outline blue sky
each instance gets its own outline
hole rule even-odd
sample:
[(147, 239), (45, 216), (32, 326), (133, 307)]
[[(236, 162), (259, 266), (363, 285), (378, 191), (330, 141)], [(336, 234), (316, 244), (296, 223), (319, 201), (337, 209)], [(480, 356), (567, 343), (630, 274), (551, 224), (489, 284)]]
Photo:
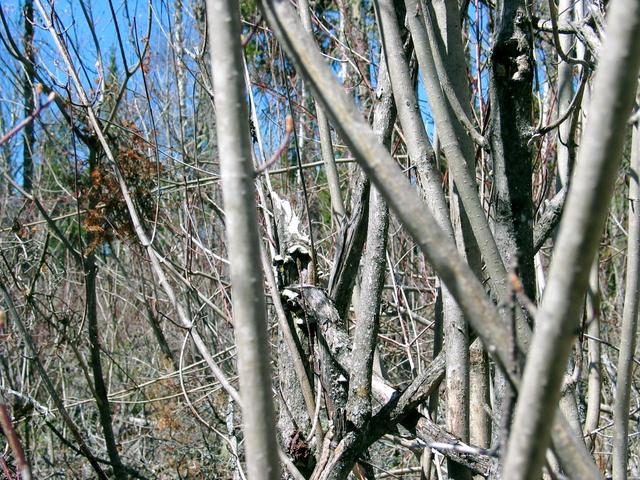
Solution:
[[(58, 16), (57, 29), (66, 35), (74, 64), (81, 67), (80, 76), (88, 92), (97, 90), (101, 79), (100, 64), (107, 70), (111, 58), (114, 58), (119, 72), (123, 73), (125, 64), (129, 67), (137, 62), (136, 44), (142, 46), (151, 26), (150, 33), (153, 55), (167, 55), (168, 18), (173, 15), (166, 1), (153, 1), (150, 9), (147, 0), (126, 1), (118, 0), (87, 0), (83, 3), (78, 0), (55, 0), (55, 10)], [(24, 117), (21, 102), (20, 85), (22, 70), (19, 64), (13, 59), (4, 45), (0, 43), (0, 113), (3, 117), (3, 132)], [(35, 5), (35, 41), (39, 70), (47, 79), (47, 83), (63, 94), (69, 82), (65, 67), (49, 33), (43, 27), (43, 19)], [(22, 11), (23, 1), (1, 0), (0, 5), (8, 21), (14, 42), (21, 46), (24, 19)], [(21, 174), (19, 168), (22, 149), (22, 138), (18, 135), (12, 139), (7, 149), (10, 153), (16, 178), (20, 180)], [(128, 85), (131, 92), (136, 96), (142, 87), (141, 75), (137, 74), (131, 78)], [(57, 108), (53, 107), (41, 116), (39, 122), (58, 115)], [(49, 15), (50, 8), (47, 0), (42, 0)], [(185, 16), (186, 28), (190, 28), (190, 18)], [(119, 49), (118, 34), (122, 40), (123, 49)], [(93, 34), (89, 25), (94, 24)], [(4, 29), (0, 29), (0, 33), (5, 34)]]
[[(100, 78), (98, 57), (106, 69), (110, 58), (115, 58), (119, 72), (123, 72), (125, 63), (130, 66), (136, 62), (136, 43), (141, 46), (148, 33), (148, 24), (151, 20), (150, 39), (154, 64), (171, 65), (168, 44), (173, 13), (173, 0), (152, 1), (150, 10), (148, 0), (123, 1), (116, 0), (85, 0), (84, 4), (79, 0), (56, 0), (55, 8), (71, 44), (78, 47), (72, 54), (77, 65), (83, 65), (82, 80), (88, 90), (96, 89)], [(66, 72), (48, 32), (36, 27), (39, 63), (46, 65), (49, 74), (62, 87), (67, 81)], [(15, 94), (16, 90), (15, 79), (8, 73), (4, 75), (0, 67), (0, 108), (6, 123), (16, 119), (15, 113), (20, 108)], [(13, 0), (2, 0), (1, 4), (14, 32), (22, 32), (21, 2)], [(418, 86), (418, 96), (424, 121), (429, 135), (433, 135), (433, 121), (429, 112), (428, 101), (420, 78)], [(142, 75), (136, 74), (129, 82), (130, 93), (134, 96), (143, 95)], [(257, 101), (264, 105), (274, 102), (271, 95), (254, 87)], [(5, 49), (0, 45), (0, 64), (13, 65), (12, 71), (19, 71)], [(187, 39), (194, 27), (192, 18), (187, 13), (184, 17)], [(280, 120), (275, 117), (261, 123), (263, 130), (280, 124)], [(164, 75), (170, 80), (172, 71), (152, 69), (152, 74), (160, 78)], [(270, 150), (271, 132), (262, 131), (267, 150)], [(481, 19), (481, 28), (487, 30), (488, 20), (485, 14)], [(88, 23), (87, 16), (95, 27), (95, 41)], [(475, 74), (476, 67), (472, 56), (470, 63), (471, 74)], [(474, 20), (475, 12), (471, 1), (469, 15)], [(36, 8), (36, 24), (41, 25), (42, 20)], [(185, 0), (186, 11), (190, 12), (190, 2)], [(187, 43), (187, 48), (196, 49), (197, 45)], [(486, 95), (486, 78), (483, 82), (483, 94)], [(119, 47), (118, 34), (122, 40), (123, 50)], [(470, 39), (470, 51), (474, 50), (473, 39)], [(14, 148), (20, 149), (19, 142), (14, 142)], [(325, 19), (330, 23), (334, 23), (330, 16)], [(189, 84), (193, 85), (193, 79), (188, 79)], [(168, 88), (176, 88), (169, 82)], [(187, 54), (186, 61), (191, 61)], [(275, 134), (276, 142), (279, 135)]]

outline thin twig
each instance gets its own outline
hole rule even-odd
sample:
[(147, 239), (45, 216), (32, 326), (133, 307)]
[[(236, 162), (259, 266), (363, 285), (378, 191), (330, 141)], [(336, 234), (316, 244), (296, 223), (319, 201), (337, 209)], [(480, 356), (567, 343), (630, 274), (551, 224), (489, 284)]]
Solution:
[(25, 453), (19, 438), (13, 426), (7, 406), (4, 404), (0, 403), (0, 425), (15, 458), (16, 464), (21, 480), (31, 480), (31, 473)]
[(16, 125), (3, 136), (0, 140), (0, 145), (3, 145), (5, 143), (17, 133), (28, 125), (36, 119), (44, 109), (46, 109), (56, 98), (56, 92), (51, 92), (47, 98), (47, 101), (44, 103), (40, 103), (36, 109), (27, 117), (18, 124)]
[(286, 128), (285, 137), (280, 145), (276, 150), (268, 161), (259, 166), (256, 170), (255, 175), (258, 176), (264, 172), (274, 164), (276, 163), (284, 151), (288, 148), (289, 142), (293, 133), (293, 119), (289, 114), (286, 118)]

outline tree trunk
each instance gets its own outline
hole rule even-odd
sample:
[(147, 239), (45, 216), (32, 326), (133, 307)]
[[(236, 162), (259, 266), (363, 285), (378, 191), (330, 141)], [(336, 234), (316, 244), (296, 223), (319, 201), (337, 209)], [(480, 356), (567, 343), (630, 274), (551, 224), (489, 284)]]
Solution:
[[(24, 100), (24, 116), (27, 117), (35, 110), (35, 100), (34, 96), (35, 82), (35, 55), (34, 32), (34, 15), (33, 0), (26, 0), (23, 8), (24, 20), (24, 32), (23, 43), (26, 60), (24, 67), (24, 72), (22, 84)], [(34, 172), (33, 151), (35, 145), (34, 122), (30, 122), (24, 127), (23, 136), (23, 150), (22, 183), (25, 191), (31, 193), (33, 186), (33, 176)]]
[(629, 177), (628, 235), (627, 256), (627, 263), (624, 306), (622, 318), (615, 396), (613, 448), (613, 480), (622, 480), (627, 478), (627, 466), (629, 454), (629, 426), (630, 392), (633, 381), (632, 376), (636, 343), (640, 289), (640, 189), (638, 176), (640, 172), (640, 134), (637, 122), (633, 127), (631, 151), (631, 163)]
[(231, 1), (208, 1), (207, 5), (217, 119), (217, 134), (220, 154), (223, 197), (225, 208), (233, 302), (234, 322), (244, 435), (249, 478), (279, 479), (280, 474), (272, 398), (270, 361), (267, 330), (266, 309), (263, 286), (264, 282), (260, 264), (253, 259), (260, 248), (252, 172), (251, 145), (240, 37), (241, 29), (238, 3)]
[(625, 126), (633, 104), (640, 64), (640, 5), (634, 1), (623, 0), (613, 4), (609, 13), (607, 36), (602, 48), (610, 54), (601, 57), (594, 83), (592, 101), (577, 164), (581, 166), (574, 174), (555, 251), (563, 253), (553, 258), (546, 289), (536, 320), (536, 328), (524, 373), (503, 474), (505, 478), (516, 480), (522, 478), (533, 479), (538, 477), (549, 440), (551, 412), (556, 410), (566, 362), (578, 328), (578, 322), (583, 306), (590, 270), (604, 225), (624, 142)]

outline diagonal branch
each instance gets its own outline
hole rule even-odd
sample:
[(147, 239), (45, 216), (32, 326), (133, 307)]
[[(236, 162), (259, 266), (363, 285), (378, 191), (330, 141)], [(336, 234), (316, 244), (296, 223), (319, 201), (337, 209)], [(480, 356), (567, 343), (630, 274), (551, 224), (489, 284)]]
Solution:
[[(480, 337), (487, 350), (505, 372), (512, 372), (513, 361), (510, 352), (510, 341), (499, 320), (499, 313), (469, 267), (462, 259), (453, 243), (436, 223), (429, 209), (425, 207), (416, 189), (410, 185), (387, 151), (376, 140), (375, 136), (351, 99), (346, 96), (319, 52), (298, 21), (295, 13), (287, 1), (280, 0), (263, 0), (261, 4), (267, 19), (301, 73), (305, 75), (319, 100), (341, 133), (362, 168), (375, 184), (420, 247), (424, 254), (460, 305), (465, 315)], [(599, 478), (594, 462), (582, 462), (583, 458), (580, 448), (585, 451), (584, 444), (580, 445), (573, 434), (563, 438), (564, 452), (569, 454), (572, 469), (583, 478)], [(517, 386), (519, 379), (511, 377), (511, 381)], [(568, 426), (563, 424), (559, 426), (563, 432)], [(358, 448), (355, 440), (351, 448)]]

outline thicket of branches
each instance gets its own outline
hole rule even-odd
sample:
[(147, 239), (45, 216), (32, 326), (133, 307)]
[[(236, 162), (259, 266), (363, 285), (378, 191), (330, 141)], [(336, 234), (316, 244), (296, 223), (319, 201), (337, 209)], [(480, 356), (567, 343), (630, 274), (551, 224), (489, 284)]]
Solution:
[(640, 478), (640, 447), (634, 427), (639, 419), (640, 389), (634, 370), (640, 274), (639, 145), (636, 93), (640, 58), (640, 3), (634, 0), (588, 1), (309, 0), (122, 2), (24, 0), (0, 4), (0, 425), (6, 445), (0, 456), (0, 470), (5, 478), (461, 478)]

